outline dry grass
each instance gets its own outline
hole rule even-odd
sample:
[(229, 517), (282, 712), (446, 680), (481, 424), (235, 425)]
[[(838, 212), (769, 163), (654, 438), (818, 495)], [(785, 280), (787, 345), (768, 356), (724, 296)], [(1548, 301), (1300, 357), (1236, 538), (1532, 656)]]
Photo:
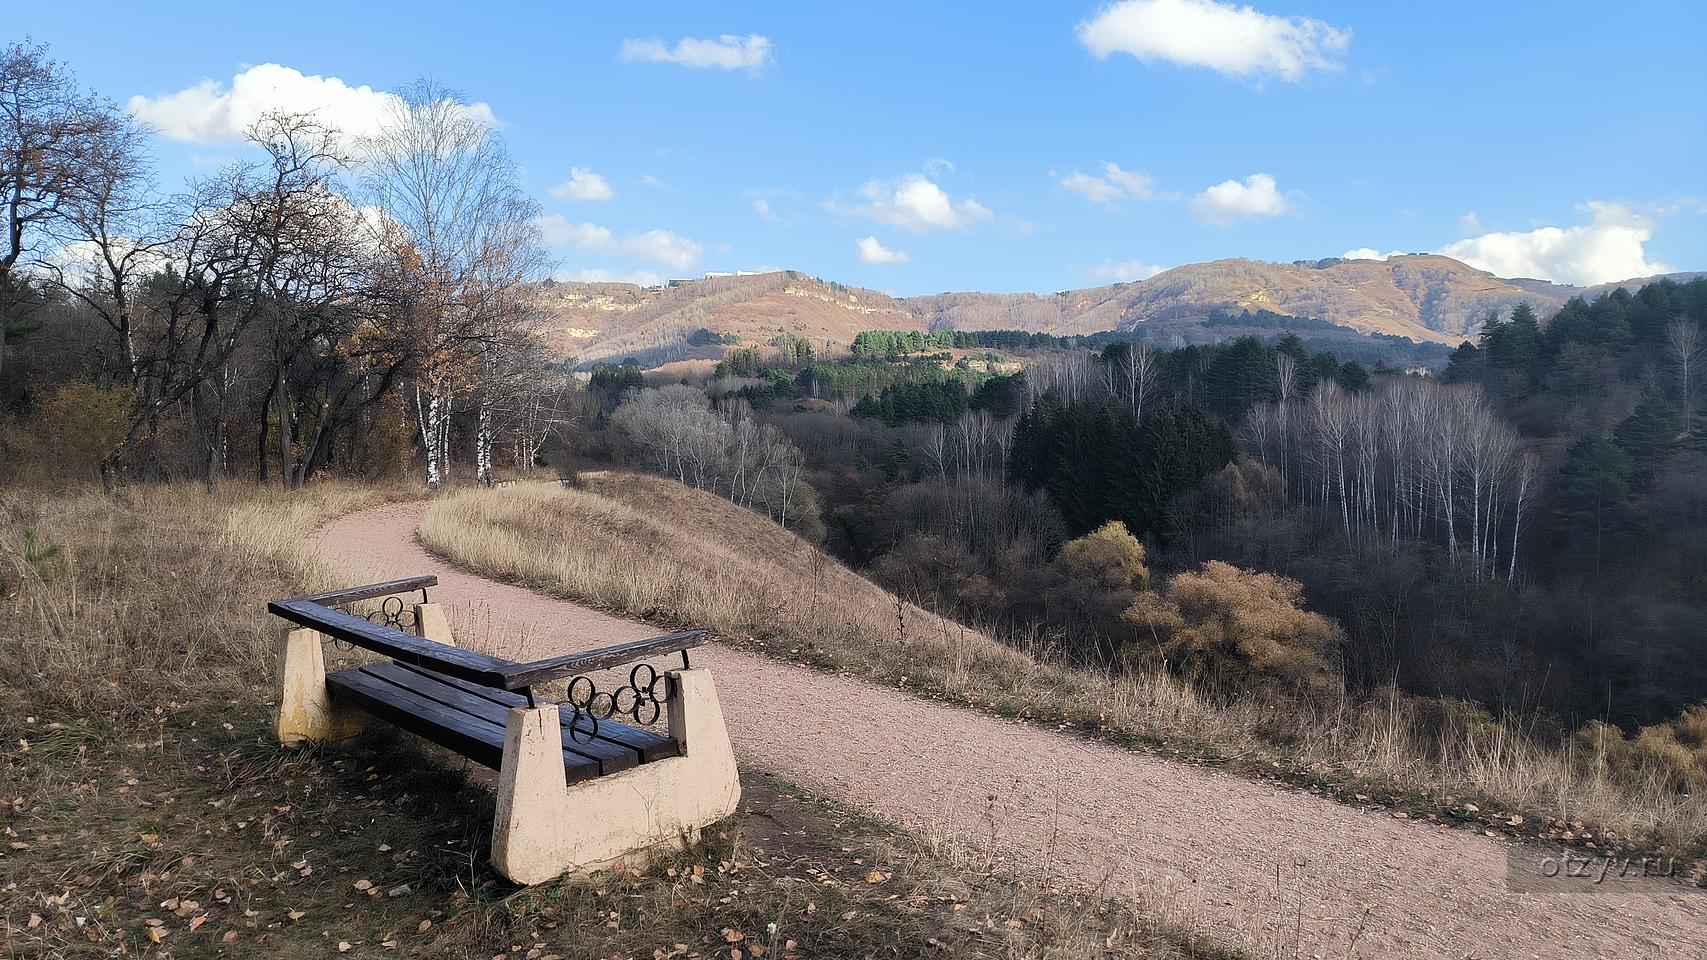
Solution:
[(190, 688), (269, 682), (276, 628), (264, 616), (264, 601), (287, 595), (319, 576), (298, 548), (314, 528), (330, 516), (386, 499), (386, 490), (328, 483), (289, 496), (271, 489), (232, 484), (212, 494), (190, 487), (135, 487), (111, 498), (91, 488), (47, 495), (13, 491), (0, 498), (0, 577), (7, 595), (8, 644), (0, 652), (0, 681), (31, 701), (120, 716), (152, 708), (151, 700)]
[(462, 760), (377, 726), (360, 740), (321, 750), (282, 749), (269, 734), (277, 625), (264, 612), (264, 601), (321, 586), (325, 575), (301, 548), (309, 533), (328, 517), (403, 493), (329, 484), (289, 495), (265, 488), (136, 488), (115, 499), (92, 492), (6, 494), (0, 500), (0, 570), (6, 598), (0, 624), (0, 957), (220, 956), (679, 957), (917, 956), (936, 941), (965, 957), (1048, 958), (1219, 956), (1177, 931), (1115, 904), (960, 868), (910, 836), (756, 774), (747, 777), (742, 811), (699, 847), (646, 868), (516, 890), (486, 864), (493, 798)]
[(590, 472), (576, 489), (524, 485), (495, 492), (470, 491), (433, 504), (420, 531), (430, 549), (483, 573), (651, 621), (711, 628), (729, 639), (828, 669), (845, 670), (993, 712), (1058, 722), (1100, 736), (1234, 765), (1265, 776), (1281, 775), (1346, 800), (1402, 806), (1430, 818), (1570, 841), (1589, 829), (1601, 846), (1700, 852), (1707, 834), (1707, 804), (1654, 778), (1620, 776), (1572, 743), (1551, 744), (1464, 710), (1397, 697), (1374, 703), (1305, 703), (1249, 697), (1214, 702), (1163, 673), (1117, 674), (1089, 671), (998, 642), (984, 634), (899, 600), (776, 525), (719, 498), (654, 477)]

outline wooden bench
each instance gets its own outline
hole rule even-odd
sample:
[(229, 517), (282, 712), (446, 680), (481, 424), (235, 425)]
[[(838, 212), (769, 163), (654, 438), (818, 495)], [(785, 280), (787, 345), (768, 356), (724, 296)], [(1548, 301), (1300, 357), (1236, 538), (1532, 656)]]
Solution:
[[(658, 847), (692, 842), (703, 827), (733, 812), (740, 789), (722, 713), (709, 672), (690, 668), (688, 651), (710, 639), (706, 631), (685, 631), (524, 664), (456, 647), (445, 613), (426, 596), (436, 577), (423, 576), (272, 602), (268, 611), (296, 625), (282, 642), (282, 687), (275, 732), (284, 744), (345, 738), (359, 730), (365, 715), (382, 719), (498, 771), (498, 801), (493, 834), (493, 862), (500, 872), (518, 883), (535, 883), (571, 870), (594, 870)], [(368, 650), (388, 659), (326, 674), (321, 641)], [(567, 701), (541, 702), (533, 687), (568, 678)], [(627, 677), (601, 691), (596, 671), (628, 666)], [(680, 654), (682, 667), (661, 672), (646, 658)], [(378, 600), (379, 606), (364, 617), (347, 608)], [(667, 734), (643, 728), (667, 718)], [(410, 605), (402, 597), (419, 591), (420, 601)]]

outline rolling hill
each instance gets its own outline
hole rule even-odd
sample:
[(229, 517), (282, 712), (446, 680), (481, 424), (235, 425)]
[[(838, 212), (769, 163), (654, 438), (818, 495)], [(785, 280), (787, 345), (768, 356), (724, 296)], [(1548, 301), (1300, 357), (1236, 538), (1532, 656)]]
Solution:
[(1545, 316), (1573, 296), (1596, 297), (1620, 286), (1634, 288), (1652, 277), (1579, 288), (1532, 279), (1502, 279), (1441, 255), (1417, 254), (1381, 261), (1332, 259), (1285, 264), (1233, 259), (1175, 267), (1146, 280), (1043, 295), (964, 292), (900, 298), (787, 272), (696, 280), (673, 286), (644, 288), (632, 284), (548, 282), (538, 292), (554, 348), (583, 365), (633, 357), (650, 367), (674, 360), (718, 357), (731, 343), (767, 343), (788, 334), (830, 351), (845, 347), (860, 330), (1016, 329), (1062, 335), (1145, 329), (1157, 336), (1197, 340), (1213, 336), (1197, 328), (1218, 313), (1261, 310), (1321, 320), (1352, 331), (1451, 345), (1473, 335), (1487, 316), (1526, 300)]

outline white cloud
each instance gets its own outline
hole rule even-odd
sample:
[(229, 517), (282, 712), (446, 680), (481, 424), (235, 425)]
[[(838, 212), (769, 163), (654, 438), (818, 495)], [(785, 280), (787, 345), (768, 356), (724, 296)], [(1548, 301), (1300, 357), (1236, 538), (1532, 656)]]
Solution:
[(662, 281), (662, 275), (652, 271), (633, 271), (622, 273), (606, 269), (584, 269), (573, 273), (563, 272), (554, 275), (554, 279), (561, 281), (631, 283), (643, 286), (658, 286)]
[(870, 203), (855, 209), (856, 213), (915, 232), (926, 232), (940, 229), (957, 230), (994, 219), (993, 211), (970, 199), (955, 202), (934, 182), (919, 174), (909, 174), (894, 181), (871, 180), (859, 191)]
[(744, 69), (754, 74), (773, 61), (771, 40), (764, 36), (755, 34), (744, 36), (725, 34), (715, 39), (682, 38), (672, 49), (657, 39), (625, 39), (621, 49), (622, 60), (633, 62), (673, 63), (692, 68)]
[(1149, 199), (1154, 193), (1154, 179), (1146, 174), (1123, 170), (1116, 163), (1108, 162), (1104, 167), (1106, 175), (1111, 182), (1119, 186), (1126, 194), (1140, 200)]
[(572, 167), (569, 180), (551, 189), (550, 194), (558, 199), (588, 201), (600, 201), (609, 200), (614, 196), (614, 192), (606, 178), (592, 170), (578, 167)]
[(1203, 67), (1231, 76), (1245, 78), (1276, 78), (1295, 83), (1311, 70), (1340, 70), (1339, 57), (1348, 49), (1352, 33), (1312, 18), (1273, 16), (1250, 7), (1204, 0), (1122, 0), (1105, 6), (1077, 27), (1078, 40), (1099, 59), (1122, 52), (1147, 63), (1162, 60), (1184, 66)]
[(1591, 223), (1563, 228), (1548, 226), (1525, 232), (1493, 232), (1457, 241), (1436, 251), (1501, 277), (1543, 279), (1578, 285), (1589, 285), (1675, 271), (1673, 267), (1650, 260), (1644, 245), (1652, 239), (1652, 223), (1623, 204), (1592, 201), (1578, 208), (1591, 216)]
[[(110, 283), (111, 274), (100, 246), (93, 241), (81, 240), (69, 243), (20, 262), (20, 270), (31, 276), (44, 280), (55, 280), (70, 287), (83, 288), (96, 283)], [(134, 278), (168, 268), (171, 262), (166, 254), (153, 247), (144, 247), (128, 239), (116, 237), (111, 240), (110, 255), (121, 264), (120, 268)]]
[(771, 186), (769, 187), (750, 187), (743, 190), (741, 196), (749, 201), (749, 207), (761, 218), (772, 225), (784, 225), (795, 222), (796, 216), (791, 209), (800, 196), (797, 189), (787, 186)]
[(1346, 251), (1341, 255), (1341, 259), (1348, 260), (1364, 260), (1385, 261), (1393, 257), (1405, 255), (1402, 251), (1391, 251), (1384, 253), (1369, 247), (1362, 247)]
[(1095, 268), (1091, 272), (1092, 276), (1101, 279), (1130, 282), (1144, 280), (1170, 269), (1161, 265), (1148, 264), (1138, 260), (1125, 261), (1106, 263)]
[(1104, 177), (1099, 177), (1076, 170), (1061, 179), (1061, 186), (1084, 197), (1094, 203), (1111, 206), (1121, 199), (1128, 197), (1139, 200), (1148, 200), (1154, 196), (1154, 179), (1145, 174), (1125, 170), (1113, 162), (1106, 162), (1104, 166)]
[(1116, 185), (1100, 178), (1076, 170), (1061, 179), (1061, 187), (1079, 194), (1091, 202), (1106, 205), (1112, 205), (1123, 195), (1123, 191)]
[(1461, 232), (1467, 235), (1473, 235), (1483, 232), (1483, 227), (1476, 212), (1471, 210), (1459, 218), (1458, 224)]
[(1192, 199), (1189, 209), (1192, 216), (1202, 222), (1223, 226), (1248, 218), (1284, 215), (1292, 209), (1287, 198), (1278, 192), (1275, 177), (1266, 173), (1257, 173), (1246, 178), (1242, 183), (1231, 179), (1210, 187)]
[(544, 241), (550, 246), (569, 247), (582, 251), (656, 262), (677, 270), (687, 269), (699, 260), (702, 250), (698, 243), (666, 230), (657, 229), (621, 238), (616, 237), (609, 229), (590, 223), (571, 223), (559, 214), (540, 218), (536, 222)]
[(889, 265), (906, 263), (909, 258), (905, 252), (886, 248), (873, 236), (869, 236), (855, 240), (859, 258), (863, 263), (875, 265)]
[[(207, 78), (190, 88), (156, 97), (133, 96), (126, 105), (130, 114), (170, 139), (203, 145), (243, 142), (246, 130), (269, 111), (311, 112), (320, 122), (351, 137), (368, 136), (377, 132), (399, 103), (398, 96), (366, 86), (351, 86), (340, 78), (306, 75), (290, 67), (269, 63), (251, 67), (234, 76), (229, 85)], [(488, 104), (482, 102), (468, 105), (467, 110), (491, 126), (497, 123)]]

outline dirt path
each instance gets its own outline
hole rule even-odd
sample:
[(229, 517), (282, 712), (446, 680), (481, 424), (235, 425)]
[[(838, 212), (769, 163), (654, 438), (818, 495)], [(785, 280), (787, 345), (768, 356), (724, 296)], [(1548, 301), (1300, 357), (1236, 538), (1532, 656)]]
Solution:
[[(891, 688), (825, 674), (715, 645), (694, 658), (714, 671), (740, 758), (823, 794), (847, 800), (930, 835), (952, 837), (1146, 901), (1150, 909), (1200, 924), (1233, 944), (1270, 957), (1697, 957), (1707, 941), (1707, 893), (1664, 881), (1555, 883), (1567, 892), (1519, 892), (1508, 888), (1508, 855), (1535, 871), (1545, 852), (1455, 829), (1355, 809), (1289, 790), (912, 697)], [(423, 505), (379, 507), (338, 520), (319, 532), (316, 548), (351, 576), (437, 574), (436, 599), (449, 604), (460, 636), (513, 638), (505, 655), (530, 658), (653, 635), (651, 627), (466, 573), (428, 555), (413, 538)]]

